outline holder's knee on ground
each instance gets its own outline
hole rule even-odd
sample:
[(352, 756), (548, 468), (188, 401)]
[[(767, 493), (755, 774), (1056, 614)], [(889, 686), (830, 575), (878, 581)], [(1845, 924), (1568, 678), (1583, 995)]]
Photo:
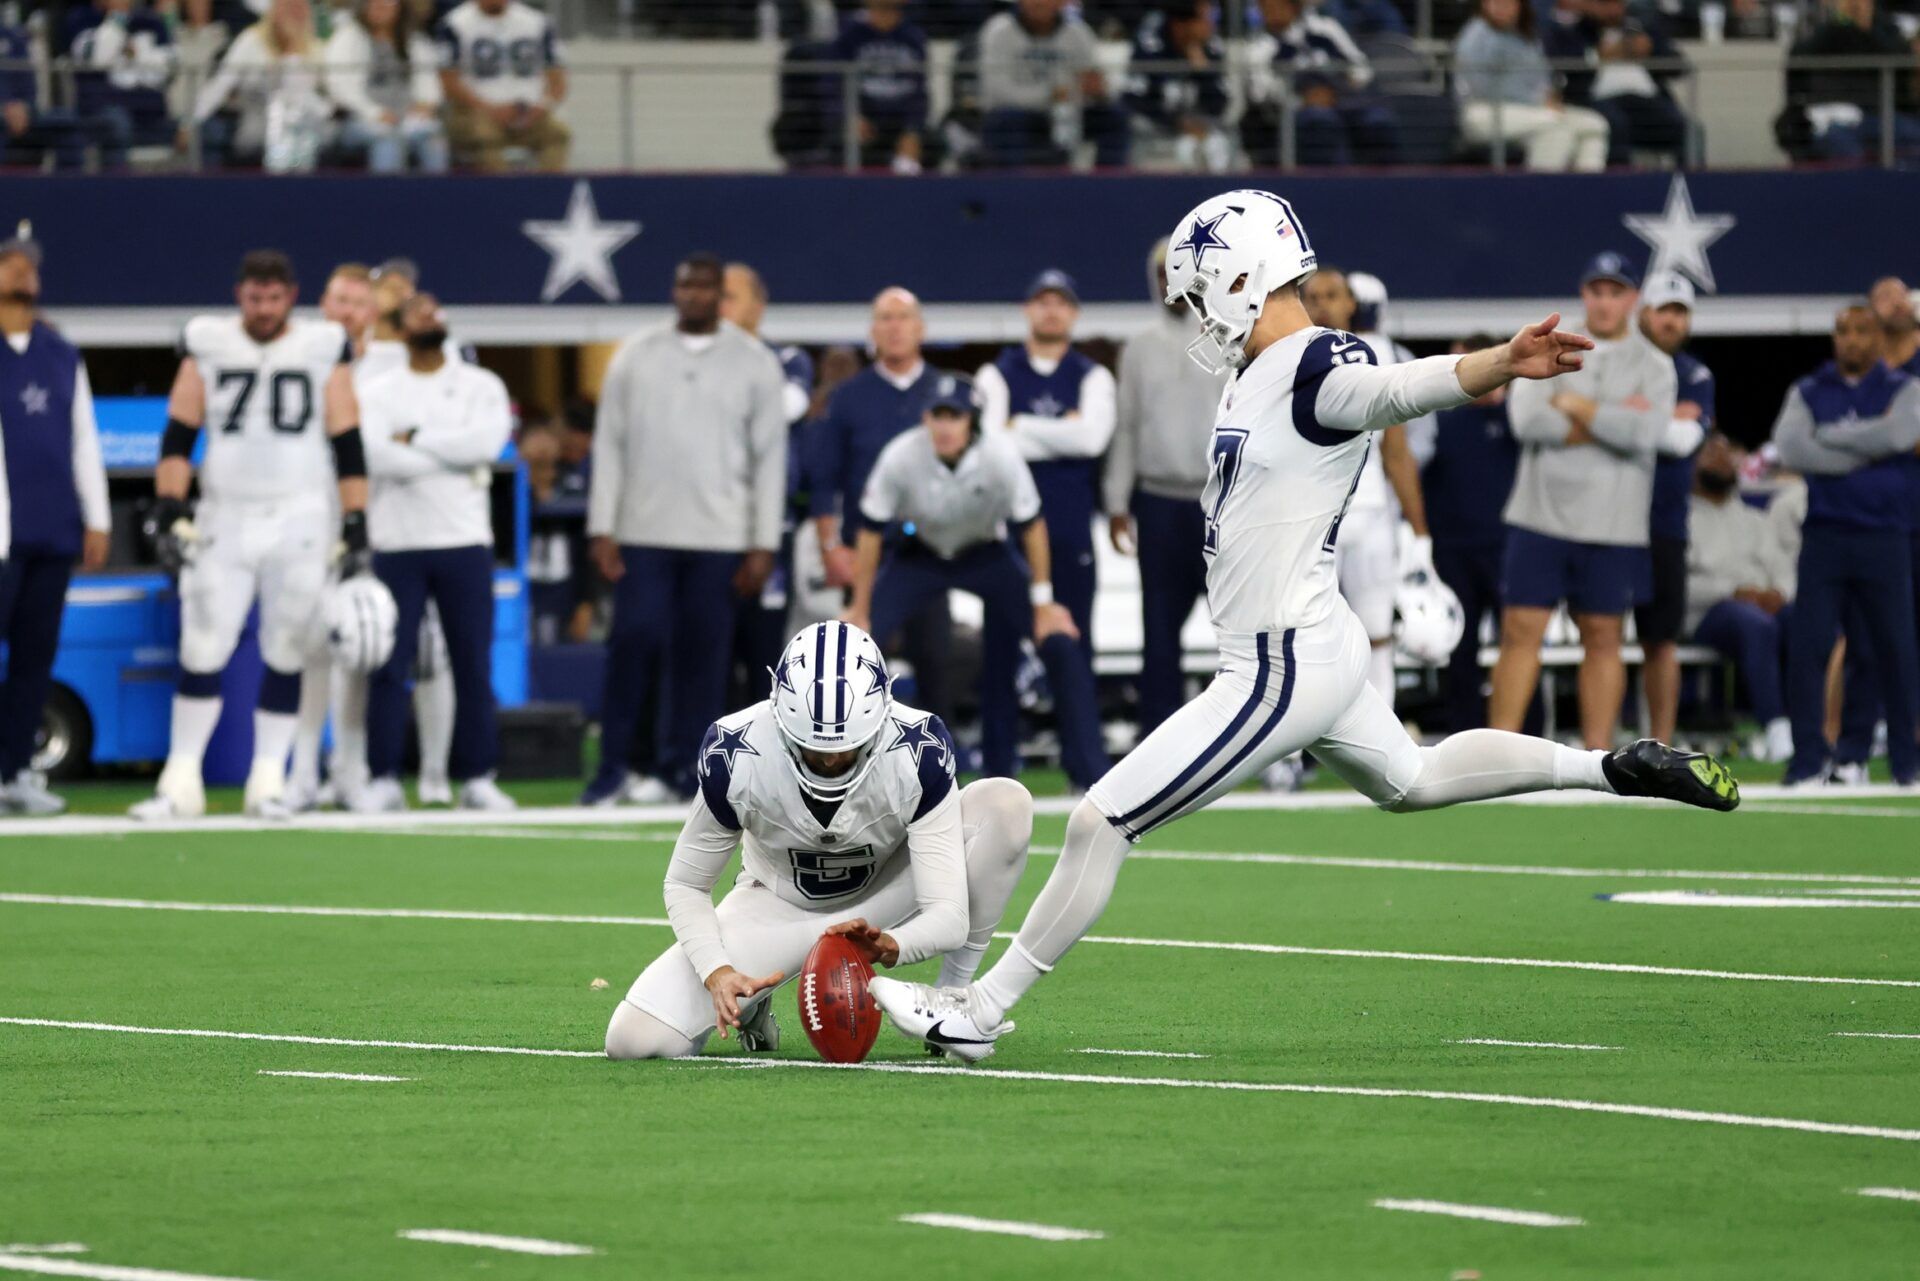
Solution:
[(605, 1047), (607, 1058), (615, 1060), (625, 1060), (691, 1057), (699, 1053), (702, 1043), (691, 1040), (653, 1016), (623, 999), (616, 1008), (607, 1029)]

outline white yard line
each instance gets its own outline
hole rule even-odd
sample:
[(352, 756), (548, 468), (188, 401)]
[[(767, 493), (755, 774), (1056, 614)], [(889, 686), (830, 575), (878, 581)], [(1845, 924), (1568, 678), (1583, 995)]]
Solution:
[(138, 1267), (116, 1266), (75, 1260), (0, 1253), (0, 1271), (4, 1271), (77, 1278), (89, 1278), (93, 1281), (249, 1281), (246, 1279)]
[(614, 831), (605, 829), (560, 829), (497, 827), (429, 827), (419, 828), (383, 826), (356, 830), (369, 834), (457, 839), (475, 838), (492, 839), (571, 841), (672, 844), (676, 838), (676, 833)]
[(0, 1017), (0, 1024), (112, 1033), (222, 1039), (281, 1043), (527, 1056), (604, 1059), (604, 1051), (415, 1042), (379, 1039), (362, 1039), (201, 1029), (147, 1027), (84, 1021), (70, 1021), (17, 1017)]
[[(812, 1060), (736, 1058), (680, 1060), (671, 1066), (704, 1069), (868, 1071), (892, 1074), (959, 1077), (986, 1082), (1029, 1081), (1107, 1086), (1462, 1102), (1618, 1115), (1751, 1128), (1783, 1130), (1920, 1143), (1920, 1130), (1902, 1128), (1550, 1097), (1400, 1088), (1128, 1076), (991, 1069), (899, 1062), (835, 1064)], [(100, 1032), (469, 1053), (603, 1059), (603, 1051), (412, 1042), (197, 1029), (163, 1028), (19, 1017), (0, 1017), (0, 1024)]]
[(415, 1078), (392, 1075), (290, 1070), (263, 1070), (258, 1070), (257, 1075), (275, 1077), (352, 1081), (359, 1082), (407, 1082)]
[(63, 1242), (47, 1244), (12, 1244), (0, 1245), (0, 1254), (61, 1255), (81, 1254), (89, 1252), (86, 1244), (75, 1242)]
[(541, 1239), (473, 1232), (453, 1229), (406, 1229), (397, 1233), (400, 1238), (416, 1241), (469, 1246), (517, 1253), (555, 1257), (583, 1256), (597, 1254), (593, 1247)]
[[(1744, 981), (1908, 988), (1920, 988), (1920, 980), (1796, 975), (1621, 963), (1482, 956), (1371, 949), (1333, 948), (1257, 943), (1091, 935), (1081, 941), (1090, 944), (1272, 955), (1291, 955), (1473, 965)], [(388, 918), (547, 924), (671, 927), (667, 918), (417, 909), (253, 904), (229, 904), (12, 893), (0, 893), (0, 904), (351, 918)], [(1002, 930), (994, 937), (1011, 940), (1015, 934)]]
[(1192, 1060), (1202, 1060), (1210, 1058), (1209, 1054), (1133, 1049), (1113, 1049), (1086, 1047), (1073, 1050), (1074, 1053), (1091, 1055)]
[(978, 1218), (971, 1216), (940, 1213), (917, 1213), (898, 1216), (898, 1222), (973, 1232), (1016, 1236), (1051, 1242), (1104, 1239), (1106, 1234), (1099, 1231), (1025, 1222)]
[(1586, 1225), (1583, 1219), (1529, 1211), (1427, 1200), (1378, 1199), (1372, 1202), (1374, 1207), (1390, 1210), (1429, 1214), (1531, 1227), (1572, 1227)]
[[(1763, 802), (1753, 806), (1743, 805), (1742, 812), (1763, 814), (1808, 815), (1824, 817), (1911, 818), (1920, 817), (1920, 808), (1884, 806), (1879, 807), (1852, 805), (1843, 803), (1823, 804), (1787, 804), (1772, 802)], [(1914, 793), (1910, 789), (1900, 794), (1911, 797)]]
[[(415, 810), (397, 814), (310, 813), (282, 822), (228, 815), (197, 819), (143, 822), (122, 816), (64, 816), (40, 819), (11, 819), (0, 825), (0, 835), (62, 836), (282, 831), (457, 828), (466, 823), (495, 827), (600, 827), (651, 824), (680, 824), (686, 816), (684, 803), (615, 809), (576, 807), (527, 808), (508, 815), (485, 815), (455, 810)], [(1372, 809), (1372, 801), (1343, 790), (1282, 794), (1239, 791), (1217, 799), (1208, 808), (1223, 811), (1275, 811)], [(1573, 807), (1651, 806), (1673, 808), (1669, 802), (1623, 798), (1580, 791), (1561, 791), (1497, 799), (1480, 805)], [(1807, 791), (1763, 784), (1743, 787), (1743, 803), (1782, 801), (1792, 804), (1770, 812), (1830, 816), (1858, 806), (1807, 803)], [(1847, 790), (1847, 801), (1914, 798), (1915, 792), (1884, 783)], [(1056, 816), (1068, 815), (1080, 801), (1074, 797), (1056, 796), (1035, 798), (1035, 813)], [(1873, 816), (1920, 818), (1920, 806), (1910, 809), (1887, 807)], [(1766, 813), (1764, 806), (1755, 806), (1751, 813)]]
[(1485, 1038), (1463, 1038), (1450, 1041), (1451, 1044), (1520, 1048), (1534, 1048), (1579, 1051), (1618, 1051), (1625, 1047), (1594, 1044), (1543, 1042)]
[(1882, 1187), (1857, 1188), (1857, 1194), (1864, 1197), (1888, 1199), (1920, 1203), (1920, 1191), (1898, 1188)]
[[(1262, 864), (1281, 866), (1308, 866), (1360, 870), (1530, 876), (1583, 879), (1661, 879), (1857, 885), (1920, 886), (1920, 877), (1822, 872), (1780, 872), (1554, 866), (1473, 863), (1360, 856), (1316, 855), (1252, 852), (1136, 849), (1127, 860)], [(1033, 846), (1030, 855), (1053, 856), (1061, 852), (1057, 846)]]
[(1834, 896), (1797, 895), (1785, 896), (1726, 894), (1703, 891), (1670, 890), (1666, 891), (1636, 891), (1598, 895), (1604, 901), (1631, 905), (1763, 909), (1920, 909), (1920, 900), (1884, 898), (1846, 898)]
[(1902, 1040), (1920, 1040), (1920, 1033), (1857, 1032), (1836, 1032), (1829, 1034), (1833, 1037), (1844, 1038)]

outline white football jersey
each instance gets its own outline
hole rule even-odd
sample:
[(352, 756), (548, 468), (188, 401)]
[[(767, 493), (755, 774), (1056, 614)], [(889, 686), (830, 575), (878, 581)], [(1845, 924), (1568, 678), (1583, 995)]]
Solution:
[(1454, 371), (1459, 357), (1431, 357), (1380, 370), (1374, 349), (1350, 333), (1309, 326), (1267, 347), (1229, 383), (1223, 394), (1209, 446), (1210, 473), (1202, 498), (1209, 605), (1216, 633), (1242, 636), (1311, 625), (1328, 617), (1339, 599), (1334, 553), (1339, 529), (1371, 451), (1371, 432), (1436, 409), (1467, 403)]
[(514, 0), (500, 14), (488, 14), (470, 0), (449, 11), (436, 32), (443, 68), (456, 69), (479, 98), (488, 104), (535, 103), (545, 96), (545, 72), (564, 63), (551, 20), (544, 12)]
[(931, 812), (955, 789), (953, 743), (943, 722), (934, 715), (896, 702), (876, 741), (877, 761), (822, 826), (801, 791), (769, 702), (764, 701), (715, 721), (702, 741), (698, 765), (703, 802), (720, 823), (741, 833), (741, 857), (746, 873), (791, 904), (823, 911), (866, 893), (883, 878), (905, 870), (908, 826)]
[(205, 451), (200, 473), (201, 491), (211, 499), (268, 500), (322, 489), (334, 482), (325, 421), (325, 388), (335, 368), (353, 358), (343, 326), (327, 320), (294, 317), (276, 339), (261, 345), (247, 335), (237, 315), (209, 315), (189, 320), (183, 338), (184, 354), (195, 361), (206, 392)]

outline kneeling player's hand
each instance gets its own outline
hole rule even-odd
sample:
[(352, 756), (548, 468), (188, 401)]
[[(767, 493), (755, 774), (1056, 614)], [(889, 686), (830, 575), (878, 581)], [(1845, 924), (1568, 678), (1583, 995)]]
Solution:
[(1043, 643), (1053, 635), (1060, 634), (1078, 640), (1079, 633), (1069, 610), (1057, 601), (1037, 606), (1034, 610), (1034, 640), (1037, 645)]
[(899, 962), (899, 946), (892, 936), (872, 926), (861, 917), (830, 926), (825, 934), (845, 936), (861, 950), (870, 964), (891, 968)]
[(722, 1039), (728, 1038), (730, 1030), (739, 1026), (739, 1003), (765, 989), (776, 986), (785, 979), (784, 972), (779, 972), (760, 978), (754, 978), (741, 973), (730, 966), (722, 966), (707, 977), (705, 982), (713, 1001), (717, 1026)]

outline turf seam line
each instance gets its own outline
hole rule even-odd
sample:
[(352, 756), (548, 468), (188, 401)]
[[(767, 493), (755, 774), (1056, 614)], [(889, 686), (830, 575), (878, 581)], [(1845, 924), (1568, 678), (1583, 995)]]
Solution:
[[(1920, 980), (1835, 976), (1810, 976), (1626, 963), (1502, 957), (1371, 949), (1337, 948), (1243, 942), (1090, 935), (1082, 943), (1287, 956), (1291, 955), (1545, 969), (1742, 981), (1906, 988), (1920, 988)], [(672, 927), (667, 918), (390, 908), (254, 904), (223, 904), (0, 892), (0, 904), (351, 918), (386, 918), (546, 924)], [(1013, 931), (996, 932), (995, 939), (1013, 939)]]
[(250, 1279), (129, 1266), (103, 1264), (80, 1260), (0, 1253), (0, 1270), (54, 1276), (90, 1279), (94, 1281), (250, 1281)]
[(1488, 1038), (1462, 1038), (1451, 1040), (1449, 1044), (1518, 1048), (1534, 1048), (1585, 1051), (1619, 1051), (1625, 1047), (1610, 1045), (1529, 1041)]
[(980, 1218), (972, 1216), (932, 1212), (899, 1215), (897, 1221), (902, 1223), (945, 1228), (974, 1232), (1018, 1236), (1044, 1241), (1055, 1242), (1105, 1239), (1106, 1234), (1100, 1231), (1026, 1222)]
[(1200, 1053), (1134, 1049), (1117, 1049), (1084, 1047), (1070, 1051), (1079, 1054), (1126, 1057), (1161, 1058), (1191, 1060), (1203, 1060), (1211, 1058), (1211, 1055)]
[(1856, 1190), (1857, 1194), (1864, 1197), (1887, 1199), (1914, 1202), (1920, 1202), (1920, 1191), (1900, 1188), (1884, 1187), (1864, 1187)]
[(1920, 1040), (1920, 1033), (1867, 1032), (1863, 1031), (1844, 1031), (1831, 1033), (1830, 1036), (1840, 1038), (1906, 1040)]
[(457, 1229), (402, 1229), (397, 1234), (399, 1238), (421, 1242), (460, 1245), (517, 1253), (553, 1257), (567, 1257), (593, 1255), (599, 1252), (592, 1247), (543, 1239), (475, 1232)]
[[(904, 1063), (835, 1064), (812, 1060), (715, 1058), (677, 1061), (676, 1066), (710, 1069), (722, 1068), (863, 1071), (912, 1075), (958, 1076), (977, 1081), (1017, 1081), (1378, 1098), (1400, 1098), (1519, 1106), (1900, 1141), (1920, 1143), (1920, 1129), (1913, 1129), (1538, 1096), (1402, 1088), (1064, 1073)], [(355, 1039), (197, 1029), (157, 1028), (0, 1015), (0, 1024), (73, 1030), (400, 1049), (595, 1059), (604, 1059), (604, 1050), (577, 1050)]]
[(1627, 905), (1647, 905), (1665, 907), (1700, 907), (1754, 909), (1920, 909), (1920, 900), (1899, 898), (1819, 896), (1804, 894), (1784, 896), (1744, 894), (1724, 894), (1709, 891), (1663, 890), (1600, 894), (1595, 896), (1598, 900)]
[(337, 1080), (360, 1082), (408, 1082), (416, 1079), (396, 1075), (294, 1070), (274, 1070), (260, 1069), (256, 1074), (262, 1076), (290, 1078)]
[(1388, 1199), (1373, 1200), (1373, 1207), (1390, 1210), (1430, 1214), (1531, 1227), (1563, 1227), (1586, 1226), (1582, 1218), (1503, 1208), (1417, 1199)]

